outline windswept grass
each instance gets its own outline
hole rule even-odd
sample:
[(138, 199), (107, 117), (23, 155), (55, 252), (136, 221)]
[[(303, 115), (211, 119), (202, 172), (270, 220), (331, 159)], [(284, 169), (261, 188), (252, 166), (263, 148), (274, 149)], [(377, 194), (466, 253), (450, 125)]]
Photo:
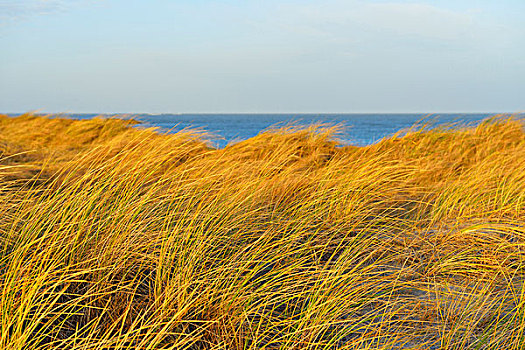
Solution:
[(164, 135), (152, 129), (131, 128), (133, 122), (113, 119), (71, 120), (26, 115), (15, 118), (0, 115), (0, 349), (469, 349), (522, 349), (525, 345), (525, 133), (523, 121), (497, 115), (476, 127), (416, 128), (367, 147), (340, 146), (334, 141), (338, 128), (323, 126), (280, 128), (219, 150), (205, 144), (205, 135), (189, 131)]

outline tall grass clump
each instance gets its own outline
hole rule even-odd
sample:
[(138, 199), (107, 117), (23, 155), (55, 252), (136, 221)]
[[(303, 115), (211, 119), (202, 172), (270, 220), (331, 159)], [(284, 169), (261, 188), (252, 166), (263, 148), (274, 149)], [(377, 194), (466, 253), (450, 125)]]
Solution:
[(155, 129), (132, 127), (135, 122), (115, 119), (74, 120), (26, 115), (15, 118), (0, 115), (0, 349), (514, 349), (525, 347), (525, 132), (522, 120), (503, 116), (491, 118), (476, 126), (416, 127), (366, 147), (342, 146), (335, 142), (338, 128), (321, 125), (304, 128), (292, 126), (266, 131), (253, 138), (217, 150), (208, 145), (205, 134), (189, 130), (172, 134), (157, 133)]

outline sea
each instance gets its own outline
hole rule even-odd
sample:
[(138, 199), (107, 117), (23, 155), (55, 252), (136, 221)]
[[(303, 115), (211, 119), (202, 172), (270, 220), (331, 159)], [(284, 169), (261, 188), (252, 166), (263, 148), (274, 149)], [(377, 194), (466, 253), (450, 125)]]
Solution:
[[(251, 138), (266, 130), (282, 126), (293, 125), (303, 126), (317, 124), (339, 125), (343, 129), (337, 138), (343, 145), (350, 145), (363, 146), (372, 144), (397, 132), (411, 127), (417, 124), (428, 123), (433, 126), (454, 125), (475, 125), (487, 118), (500, 113), (453, 113), (435, 114), (415, 113), (401, 114), (369, 113), (365, 114), (347, 113), (335, 114), (331, 113), (307, 114), (246, 114), (238, 113), (235, 114), (114, 114), (110, 117), (132, 118), (141, 122), (140, 127), (158, 127), (160, 132), (176, 132), (186, 129), (198, 129), (208, 133), (205, 138), (214, 146), (220, 148), (230, 144)], [(92, 118), (101, 114), (68, 114), (63, 116), (78, 119)], [(515, 116), (524, 117), (520, 114)]]

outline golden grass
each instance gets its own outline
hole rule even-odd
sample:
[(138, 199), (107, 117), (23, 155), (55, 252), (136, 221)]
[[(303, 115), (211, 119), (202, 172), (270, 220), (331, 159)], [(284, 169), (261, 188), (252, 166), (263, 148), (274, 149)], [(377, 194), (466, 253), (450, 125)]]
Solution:
[(334, 140), (338, 129), (324, 126), (280, 128), (219, 150), (209, 147), (200, 133), (189, 131), (163, 135), (152, 129), (131, 128), (133, 122), (113, 119), (71, 120), (26, 115), (15, 118), (0, 115), (0, 349), (499, 349), (522, 349), (525, 345), (525, 134), (523, 121), (498, 115), (476, 127), (417, 128), (367, 147), (340, 147)]

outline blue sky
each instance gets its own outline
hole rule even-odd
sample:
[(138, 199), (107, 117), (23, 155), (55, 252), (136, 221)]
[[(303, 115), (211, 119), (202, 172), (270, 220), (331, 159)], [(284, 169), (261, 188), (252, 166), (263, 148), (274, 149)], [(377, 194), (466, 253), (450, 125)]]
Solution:
[(517, 112), (525, 109), (525, 0), (410, 1), (314, 0), (292, 1), (116, 0), (0, 0), (0, 112), (23, 112), (33, 110), (52, 112), (160, 113), (191, 112), (393, 112)]

